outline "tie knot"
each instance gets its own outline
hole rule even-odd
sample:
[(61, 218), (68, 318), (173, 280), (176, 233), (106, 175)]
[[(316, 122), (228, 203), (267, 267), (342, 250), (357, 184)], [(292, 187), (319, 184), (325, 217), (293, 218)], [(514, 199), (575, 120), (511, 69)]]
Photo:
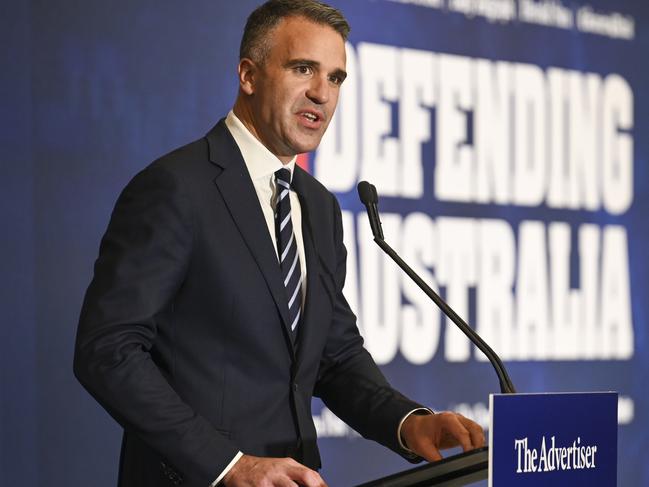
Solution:
[(275, 176), (278, 184), (283, 186), (288, 189), (290, 189), (291, 178), (291, 174), (289, 169), (283, 168), (275, 171)]

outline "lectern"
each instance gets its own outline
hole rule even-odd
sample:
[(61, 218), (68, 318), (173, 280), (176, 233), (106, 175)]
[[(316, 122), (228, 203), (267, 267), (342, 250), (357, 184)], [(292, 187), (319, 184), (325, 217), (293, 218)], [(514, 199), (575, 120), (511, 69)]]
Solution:
[(433, 486), (456, 487), (467, 485), (489, 478), (489, 487), (573, 487), (577, 486), (600, 487), (615, 487), (617, 475), (617, 392), (591, 392), (587, 393), (490, 394), (491, 430), (489, 436), (489, 448), (482, 448), (446, 458), (440, 461), (411, 469), (363, 484), (358, 487), (426, 487)]
[(490, 487), (572, 487), (577, 486), (600, 487), (612, 487), (616, 485), (617, 465), (617, 394), (613, 392), (597, 393), (518, 394), (500, 358), (482, 338), (385, 242), (378, 211), (378, 194), (375, 186), (363, 180), (358, 185), (359, 197), (366, 207), (375, 243), (392, 259), (489, 359), (499, 379), (502, 394), (490, 394), (491, 429), (489, 449), (485, 448), (450, 457), (444, 460), (376, 480), (358, 487), (391, 487), (462, 486), (488, 477)]

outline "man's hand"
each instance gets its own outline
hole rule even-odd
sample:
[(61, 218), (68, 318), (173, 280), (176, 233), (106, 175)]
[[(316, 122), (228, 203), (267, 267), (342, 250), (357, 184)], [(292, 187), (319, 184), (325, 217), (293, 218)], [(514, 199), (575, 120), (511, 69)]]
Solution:
[(264, 458), (247, 455), (243, 455), (226, 475), (223, 480), (224, 485), (228, 487), (282, 487), (286, 486), (317, 487), (328, 487), (318, 473), (300, 464), (291, 458)]
[(411, 414), (402, 425), (401, 434), (406, 446), (413, 452), (429, 461), (438, 461), (442, 458), (439, 450), (460, 446), (466, 451), (484, 446), (485, 440), (482, 428), (475, 422), (459, 414), (451, 412), (441, 412), (441, 413), (422, 415)]

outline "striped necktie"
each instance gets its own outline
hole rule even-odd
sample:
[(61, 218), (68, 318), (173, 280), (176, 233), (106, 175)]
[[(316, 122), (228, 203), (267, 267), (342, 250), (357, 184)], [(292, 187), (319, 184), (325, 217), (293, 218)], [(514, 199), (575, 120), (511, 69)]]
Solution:
[(279, 258), (283, 281), (287, 294), (289, 312), (290, 330), (295, 334), (300, 317), (302, 304), (301, 293), (302, 276), (297, 245), (291, 219), (290, 188), (291, 174), (288, 169), (282, 168), (275, 172), (277, 188), (276, 225), (276, 234)]

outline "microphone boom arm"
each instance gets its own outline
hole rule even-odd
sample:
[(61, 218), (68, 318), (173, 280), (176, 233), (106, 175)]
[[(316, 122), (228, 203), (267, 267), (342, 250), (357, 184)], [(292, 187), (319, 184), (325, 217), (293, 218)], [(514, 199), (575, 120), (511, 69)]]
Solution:
[(516, 393), (515, 388), (502, 362), (498, 356), (488, 344), (429, 286), (421, 278), (384, 240), (378, 210), (378, 197), (375, 186), (365, 181), (361, 181), (358, 185), (358, 191), (360, 199), (366, 207), (375, 241), (380, 248), (391, 257), (394, 261), (442, 311), (467, 337), (474, 344), (484, 353), (494, 368), (498, 376), (502, 393)]
[(485, 355), (489, 360), (496, 371), (498, 376), (502, 393), (516, 393), (515, 388), (502, 362), (498, 356), (488, 344), (428, 285), (421, 278), (390, 246), (385, 240), (375, 237), (374, 240), (392, 259), (444, 313)]

